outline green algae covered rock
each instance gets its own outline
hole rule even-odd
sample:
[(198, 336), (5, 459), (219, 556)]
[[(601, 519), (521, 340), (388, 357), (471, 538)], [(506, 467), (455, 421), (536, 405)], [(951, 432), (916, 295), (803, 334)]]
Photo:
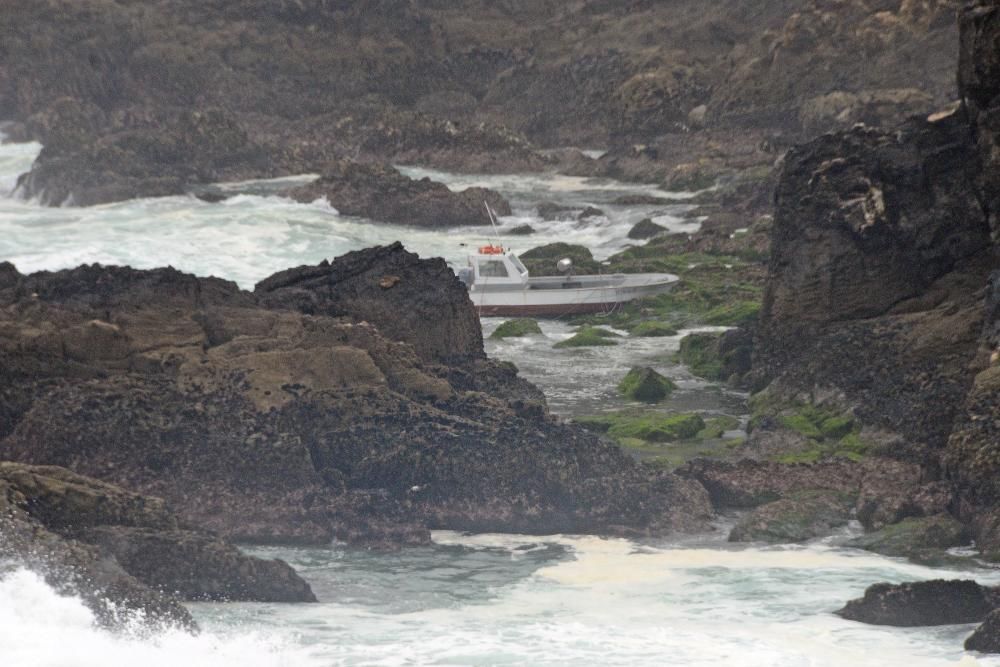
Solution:
[(622, 394), (631, 399), (647, 403), (656, 403), (667, 397), (676, 387), (670, 380), (648, 367), (631, 369), (618, 385), (618, 389)]
[(612, 339), (620, 336), (614, 332), (596, 327), (582, 327), (570, 338), (555, 344), (554, 348), (566, 348), (600, 346), (612, 346), (618, 344)]
[(543, 333), (537, 321), (529, 318), (519, 318), (506, 321), (499, 325), (490, 336), (491, 339), (500, 339), (512, 337), (521, 337)]

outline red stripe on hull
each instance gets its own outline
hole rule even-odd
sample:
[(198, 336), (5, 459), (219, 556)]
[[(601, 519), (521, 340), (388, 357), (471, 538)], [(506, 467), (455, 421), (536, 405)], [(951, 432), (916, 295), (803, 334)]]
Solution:
[(537, 317), (556, 317), (566, 315), (601, 313), (609, 312), (621, 304), (617, 302), (604, 303), (545, 305), (513, 305), (475, 306), (478, 313), (481, 317), (495, 316), (506, 317), (532, 316)]

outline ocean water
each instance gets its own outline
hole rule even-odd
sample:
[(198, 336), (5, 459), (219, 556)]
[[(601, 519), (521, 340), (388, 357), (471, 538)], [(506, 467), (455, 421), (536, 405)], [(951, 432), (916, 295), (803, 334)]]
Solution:
[[(256, 555), (285, 558), (314, 586), (320, 604), (191, 604), (203, 631), (194, 635), (175, 629), (144, 630), (139, 618), (131, 630), (113, 633), (94, 628), (92, 615), (77, 598), (58, 595), (25, 563), (0, 563), (0, 667), (324, 667), (346, 665), (727, 665), (765, 666), (1000, 665), (1000, 659), (965, 654), (960, 647), (972, 626), (907, 629), (867, 626), (842, 620), (831, 613), (875, 582), (970, 576), (984, 583), (1000, 584), (1000, 572), (986, 569), (957, 573), (837, 547), (832, 541), (789, 547), (734, 546), (725, 542), (726, 522), (713, 534), (647, 543), (579, 536), (468, 535), (437, 531), (432, 546), (385, 554), (353, 550), (336, 544), (325, 548), (250, 548)], [(39, 145), (0, 145), (0, 260), (13, 261), (22, 272), (67, 268), (84, 262), (121, 263), (143, 268), (166, 265), (203, 275), (218, 275), (248, 287), (277, 270), (334, 257), (352, 249), (399, 240), (418, 253), (462, 264), (467, 248), (487, 238), (488, 227), (431, 232), (341, 216), (325, 202), (299, 204), (272, 194), (283, 185), (301, 179), (226, 185), (238, 195), (218, 205), (183, 196), (133, 201), (83, 209), (42, 207), (18, 197), (14, 186), (40, 149)], [(406, 168), (414, 176), (430, 175), (456, 188), (487, 184), (511, 198), (515, 214), (502, 220), (504, 230), (527, 221), (539, 230), (535, 236), (509, 239), (518, 250), (558, 239), (584, 243), (602, 258), (625, 246), (628, 227), (646, 215), (676, 231), (694, 231), (698, 224), (683, 221), (685, 193), (661, 193), (655, 187), (548, 175), (464, 176)], [(695, 378), (669, 359), (681, 338), (625, 339), (615, 348), (556, 350), (551, 346), (571, 333), (565, 321), (545, 321), (542, 336), (486, 343), (489, 354), (516, 362), (524, 375), (544, 389), (554, 411), (569, 416), (625, 407), (613, 384), (633, 364), (651, 365), (679, 384), (666, 408), (740, 415), (745, 397)], [(608, 216), (585, 222), (542, 222), (533, 215), (535, 203), (545, 200), (604, 208)], [(623, 208), (609, 203), (627, 192), (672, 197), (674, 204)], [(500, 320), (486, 319), (487, 336)]]

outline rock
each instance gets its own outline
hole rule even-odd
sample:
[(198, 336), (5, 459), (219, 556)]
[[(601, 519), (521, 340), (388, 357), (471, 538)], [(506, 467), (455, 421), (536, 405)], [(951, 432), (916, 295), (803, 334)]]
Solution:
[(311, 183), (293, 189), (284, 193), (297, 201), (308, 202), (324, 198), (342, 214), (361, 216), (378, 221), (426, 227), (464, 226), (490, 223), (484, 207), (484, 201), (498, 215), (511, 215), (509, 203), (499, 194), (488, 189), (475, 187), (455, 193), (445, 185), (426, 178), (418, 180), (410, 179), (388, 165), (365, 164), (342, 160), (327, 165), (319, 178)]
[(618, 391), (628, 398), (646, 403), (658, 403), (668, 396), (676, 387), (670, 380), (648, 367), (631, 369), (621, 381), (618, 386)]
[[(644, 468), (610, 442), (548, 415), (542, 393), (517, 375), (515, 366), (485, 359), (480, 326), (463, 287), (441, 260), (421, 260), (396, 245), (351, 253), (335, 261), (275, 274), (250, 293), (224, 281), (198, 278), (169, 269), (147, 271), (97, 266), (23, 276), (13, 271), (0, 288), (0, 370), (7, 381), (0, 389), (0, 456), (24, 462), (58, 465), (162, 499), (175, 508), (182, 529), (211, 530), (226, 539), (270, 543), (327, 544), (336, 537), (375, 547), (428, 543), (431, 528), (642, 535), (702, 528), (710, 512), (706, 492), (695, 482)], [(119, 531), (106, 539), (125, 553), (153, 542), (133, 532)], [(223, 589), (206, 585), (206, 595)]]
[(779, 500), (767, 503), (754, 509), (742, 518), (731, 531), (728, 540), (732, 542), (760, 541), (774, 543), (801, 542), (828, 535), (835, 529), (847, 524), (851, 518), (855, 498), (851, 495), (830, 491), (804, 491), (791, 494)]
[(738, 384), (750, 370), (753, 345), (753, 334), (745, 328), (737, 328), (717, 334), (711, 333), (701, 333), (689, 334), (682, 339), (676, 358), (688, 367), (694, 375), (712, 380), (731, 380)]
[(859, 123), (874, 127), (892, 127), (899, 119), (924, 113), (935, 106), (933, 96), (916, 88), (864, 91), (856, 93), (836, 91), (807, 100), (799, 110), (799, 120), (804, 130), (812, 136), (834, 128), (847, 129)]
[(157, 531), (140, 527), (101, 526), (77, 532), (79, 539), (97, 546), (114, 557), (124, 568), (145, 584), (188, 600), (256, 601), (263, 602), (315, 602), (316, 598), (308, 584), (300, 578), (288, 564), (279, 560), (264, 560), (244, 555), (235, 547), (202, 533), (181, 530)]
[(510, 337), (521, 337), (529, 335), (541, 335), (542, 331), (536, 320), (528, 318), (521, 318), (503, 322), (491, 333), (490, 338), (499, 339)]
[(537, 231), (530, 225), (526, 224), (521, 224), (523, 225), (518, 225), (506, 231), (507, 235), (524, 236), (533, 234)]
[(654, 321), (644, 321), (629, 329), (629, 335), (635, 337), (669, 337), (678, 335), (677, 330), (664, 322)]
[(787, 154), (779, 185), (768, 281), (754, 343), (752, 385), (788, 395), (816, 393), (845, 396), (861, 423), (895, 434), (903, 446), (892, 453), (899, 458), (929, 462), (942, 450), (968, 385), (969, 365), (976, 353), (982, 312), (977, 293), (989, 269), (989, 232), (976, 190), (965, 169), (974, 153), (961, 112), (933, 122), (912, 120), (893, 134), (864, 128), (824, 136)]
[(0, 555), (40, 571), (51, 585), (80, 596), (104, 625), (130, 625), (132, 612), (141, 611), (146, 621), (155, 624), (165, 622), (193, 628), (195, 624), (178, 599), (235, 599), (255, 601), (316, 601), (309, 585), (282, 561), (265, 561), (241, 554), (236, 548), (206, 533), (180, 529), (178, 519), (159, 498), (143, 496), (56, 466), (31, 466), (10, 462), (0, 462)]
[(674, 203), (674, 200), (659, 196), (640, 194), (626, 194), (615, 198), (612, 203), (617, 205), (626, 206), (660, 206)]
[(549, 201), (543, 201), (538, 204), (536, 208), (538, 216), (543, 220), (549, 221), (556, 220), (570, 220), (574, 219), (573, 213), (574, 207), (564, 205)]
[(652, 222), (651, 218), (645, 218), (633, 226), (628, 232), (627, 237), (635, 240), (639, 240), (651, 238), (668, 230), (664, 227)]
[(577, 219), (582, 220), (595, 217), (605, 217), (605, 213), (600, 209), (591, 206), (587, 206), (579, 215)]
[(590, 250), (583, 246), (557, 242), (530, 249), (518, 256), (533, 276), (550, 275), (559, 275), (557, 268), (557, 262), (565, 257), (571, 259), (573, 264), (572, 273), (582, 275), (598, 273), (602, 266), (594, 259)]
[(939, 514), (934, 516), (915, 518), (906, 518), (898, 523), (889, 525), (848, 542), (847, 546), (866, 550), (890, 556), (914, 558), (923, 558), (930, 550), (939, 551), (969, 543), (969, 532), (966, 526), (947, 514)]
[(983, 622), (965, 641), (964, 645), (965, 651), (977, 651), (983, 653), (1000, 653), (1000, 610), (993, 610), (986, 617)]
[(157, 112), (157, 119), (143, 119), (116, 129), (93, 141), (82, 139), (94, 131), (95, 120), (83, 119), (85, 112), (63, 112), (46, 133), (49, 140), (30, 171), (19, 178), (18, 187), (28, 197), (38, 197), (48, 205), (72, 204), (85, 206), (139, 197), (150, 197), (183, 194), (190, 185), (277, 175), (282, 173), (271, 149), (253, 141), (242, 126), (230, 115), (222, 111)]
[(893, 584), (882, 583), (873, 585), (866, 590), (863, 598), (853, 600), (836, 613), (846, 619), (877, 625), (887, 625), (905, 627), (960, 624), (980, 622), (1000, 603), (995, 590), (984, 587), (971, 580), (942, 580), (938, 580)]
[(688, 112), (687, 119), (688, 125), (693, 128), (700, 128), (705, 125), (708, 112), (708, 107), (703, 104), (693, 108)]
[[(392, 245), (350, 252), (332, 262), (313, 267), (300, 267), (280, 272), (258, 283), (253, 291), (262, 304), (276, 308), (288, 308), (311, 314), (336, 317), (345, 316), (373, 324), (389, 337), (412, 344), (424, 359), (435, 360), (483, 358), (482, 337), (479, 321), (465, 288), (441, 259), (422, 260), (398, 243)], [(391, 290), (383, 289), (378, 285), (386, 274), (398, 278)], [(435, 289), (427, 289), (429, 283), (435, 285)]]

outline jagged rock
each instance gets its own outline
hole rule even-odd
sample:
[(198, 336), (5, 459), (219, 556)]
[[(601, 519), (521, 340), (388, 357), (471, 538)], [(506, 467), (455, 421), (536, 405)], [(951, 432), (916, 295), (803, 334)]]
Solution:
[(968, 386), (968, 368), (976, 352), (982, 312), (977, 291), (991, 268), (989, 228), (967, 168), (975, 155), (961, 111), (932, 121), (912, 120), (893, 133), (861, 128), (820, 138), (788, 153), (779, 185), (768, 281), (754, 345), (754, 387), (789, 396), (814, 393), (847, 396), (861, 422), (898, 434), (905, 447), (885, 453), (930, 464), (946, 442), (951, 425)]
[[(643, 469), (612, 443), (548, 416), (541, 393), (518, 376), (514, 366), (484, 359), (480, 326), (462, 285), (441, 260), (420, 260), (397, 245), (347, 254), (335, 261), (272, 275), (251, 294), (223, 281), (197, 278), (168, 269), (148, 271), (96, 266), (17, 277), (0, 290), (0, 366), (8, 382), (0, 392), (0, 413), (9, 419), (0, 435), (0, 454), (17, 460), (60, 465), (166, 499), (185, 524), (244, 541), (323, 544), (336, 537), (381, 547), (394, 542), (427, 543), (430, 527), (528, 532), (582, 532), (642, 534), (701, 527), (711, 509), (699, 483)], [(380, 286), (388, 275), (397, 279), (389, 290)]]
[(967, 638), (964, 644), (965, 651), (978, 651), (984, 653), (1000, 653), (1000, 610), (995, 609), (988, 614), (981, 625)]
[(266, 561), (247, 556), (212, 535), (181, 529), (177, 518), (159, 498), (145, 496), (54, 466), (34, 466), (0, 461), (0, 555), (36, 569), (57, 589), (80, 595), (103, 625), (129, 624), (131, 612), (142, 611), (145, 621), (194, 627), (194, 622), (177, 599), (227, 599), (307, 602), (316, 600), (309, 586), (284, 561)]
[[(366, 249), (347, 253), (332, 263), (300, 267), (279, 272), (257, 284), (254, 293), (263, 305), (275, 308), (289, 308), (305, 313), (335, 317), (348, 316), (358, 321), (371, 323), (391, 339), (410, 343), (424, 359), (442, 361), (484, 358), (481, 328), (466, 289), (442, 259), (420, 259), (397, 242), (389, 246)], [(378, 288), (378, 282), (387, 274), (399, 278), (391, 291)]]
[(618, 386), (619, 391), (628, 398), (647, 403), (656, 403), (661, 401), (669, 395), (676, 387), (670, 380), (648, 367), (632, 368), (621, 381)]
[(577, 220), (584, 220), (589, 218), (598, 217), (604, 217), (605, 215), (604, 211), (595, 207), (587, 206), (578, 216)]
[(572, 272), (576, 274), (591, 274), (600, 272), (600, 264), (594, 259), (590, 250), (583, 246), (561, 242), (557, 242), (531, 249), (518, 255), (531, 274), (536, 276), (547, 275), (558, 275), (557, 262), (565, 257), (572, 260)]
[(1000, 604), (1000, 597), (995, 589), (986, 588), (970, 580), (939, 580), (894, 584), (881, 583), (870, 586), (865, 592), (864, 597), (848, 602), (846, 606), (835, 613), (846, 619), (872, 624), (904, 627), (961, 624), (979, 622)]
[(145, 584), (188, 600), (258, 601), (265, 602), (315, 602), (316, 598), (307, 583), (301, 579), (289, 565), (279, 560), (264, 560), (244, 555), (235, 547), (203, 533), (181, 530), (159, 531), (141, 527), (99, 526), (73, 533), (80, 539), (113, 555), (123, 568)]
[(855, 500), (852, 495), (830, 491), (805, 491), (791, 494), (779, 500), (759, 506), (743, 517), (731, 531), (728, 540), (732, 542), (762, 541), (776, 543), (799, 542), (828, 535), (836, 528), (846, 525), (850, 520)]
[(373, 220), (426, 227), (464, 226), (490, 223), (484, 207), (484, 201), (498, 215), (511, 215), (510, 205), (502, 196), (492, 190), (476, 187), (453, 193), (446, 185), (426, 179), (413, 180), (387, 165), (364, 164), (342, 160), (326, 166), (321, 176), (311, 183), (291, 189), (286, 194), (297, 201), (308, 202), (324, 198), (342, 214), (362, 216)]

